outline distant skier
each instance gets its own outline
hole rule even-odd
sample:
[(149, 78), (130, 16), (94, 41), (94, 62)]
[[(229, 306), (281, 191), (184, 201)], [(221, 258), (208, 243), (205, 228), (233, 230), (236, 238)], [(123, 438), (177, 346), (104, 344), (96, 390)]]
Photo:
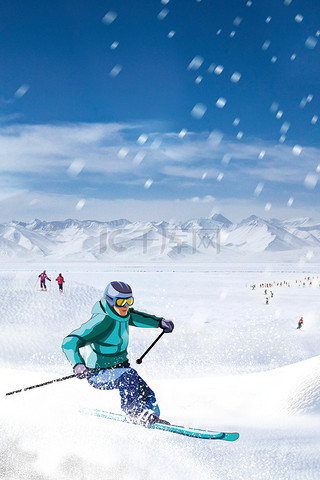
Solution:
[(46, 280), (49, 280), (51, 283), (51, 279), (47, 276), (46, 271), (45, 269), (39, 276), (38, 274), (38, 278), (40, 278), (40, 283), (41, 291), (47, 291), (46, 284)]
[(266, 297), (266, 305), (268, 305), (269, 304), (268, 297)]
[(298, 322), (298, 325), (297, 329), (303, 328), (302, 327), (302, 326), (304, 322), (303, 323), (303, 318), (302, 316)]
[(56, 279), (57, 283), (58, 281), (59, 291), (61, 293), (63, 293), (63, 288), (64, 278), (60, 272), (59, 275)]
[[(166, 333), (171, 333), (174, 327), (173, 321), (135, 310), (132, 307), (134, 300), (131, 287), (124, 282), (114, 281), (107, 285), (102, 299), (93, 306), (91, 319), (69, 334), (63, 341), (62, 348), (67, 358), (73, 367), (75, 375), (80, 379), (87, 378), (89, 384), (96, 388), (104, 390), (119, 389), (121, 401), (121, 407), (129, 421), (146, 425), (157, 423), (169, 424), (168, 422), (159, 418), (160, 412), (154, 393), (146, 383), (130, 365), (127, 351), (129, 336), (129, 326), (161, 328)], [(86, 347), (86, 355), (82, 356), (80, 352), (81, 347)]]

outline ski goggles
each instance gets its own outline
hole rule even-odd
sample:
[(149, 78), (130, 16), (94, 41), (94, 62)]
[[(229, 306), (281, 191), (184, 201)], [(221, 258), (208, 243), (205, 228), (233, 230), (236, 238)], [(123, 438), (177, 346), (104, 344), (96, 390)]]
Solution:
[(130, 298), (119, 298), (115, 299), (115, 301), (114, 305), (118, 307), (123, 307), (127, 304), (129, 306), (133, 305), (134, 301), (134, 298), (132, 297), (128, 297)]

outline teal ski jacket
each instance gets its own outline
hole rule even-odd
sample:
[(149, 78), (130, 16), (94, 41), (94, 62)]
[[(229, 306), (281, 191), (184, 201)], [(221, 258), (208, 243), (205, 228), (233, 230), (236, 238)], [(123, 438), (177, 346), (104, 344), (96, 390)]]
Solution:
[[(102, 369), (109, 368), (122, 363), (128, 361), (127, 352), (129, 337), (129, 326), (158, 328), (162, 318), (158, 317), (129, 308), (127, 316), (123, 317), (117, 314), (114, 309), (110, 308), (105, 299), (103, 298), (94, 305), (91, 318), (77, 329), (70, 333), (64, 340), (62, 346), (62, 350), (73, 367), (79, 363), (85, 364), (89, 369)], [(79, 350), (83, 347), (86, 347), (85, 354)]]

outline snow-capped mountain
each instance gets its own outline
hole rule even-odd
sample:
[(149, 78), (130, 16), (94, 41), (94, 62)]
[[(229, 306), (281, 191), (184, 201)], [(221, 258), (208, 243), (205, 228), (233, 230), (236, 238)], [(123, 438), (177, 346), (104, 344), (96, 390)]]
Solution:
[(0, 224), (0, 259), (23, 259), (31, 261), (42, 258), (65, 260), (140, 261), (179, 259), (200, 261), (208, 259), (217, 260), (217, 254), (221, 254), (221, 259), (240, 259), (244, 256), (248, 257), (262, 254), (266, 255), (281, 253), (296, 255), (307, 251), (309, 256), (320, 254), (320, 224), (307, 217), (282, 220), (274, 219), (266, 220), (253, 215), (237, 223), (233, 223), (222, 215), (216, 214), (210, 217), (194, 219), (184, 222), (134, 222), (124, 219), (103, 222), (92, 220), (81, 221), (74, 219), (47, 222), (36, 219), (28, 223), (16, 221)]

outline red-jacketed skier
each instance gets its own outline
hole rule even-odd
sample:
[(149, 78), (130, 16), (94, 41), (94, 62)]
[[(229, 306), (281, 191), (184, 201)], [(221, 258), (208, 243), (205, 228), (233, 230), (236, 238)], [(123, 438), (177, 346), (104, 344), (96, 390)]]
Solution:
[(38, 278), (40, 278), (40, 283), (41, 291), (47, 291), (46, 284), (46, 279), (50, 281), (51, 283), (51, 279), (47, 276), (46, 271), (45, 269), (39, 276), (38, 274)]
[(303, 323), (303, 318), (302, 316), (298, 322), (298, 325), (297, 329), (303, 328), (302, 327), (302, 326), (304, 322)]
[(60, 272), (59, 275), (56, 279), (57, 283), (58, 281), (59, 290), (62, 294), (63, 292), (63, 288), (64, 278)]

